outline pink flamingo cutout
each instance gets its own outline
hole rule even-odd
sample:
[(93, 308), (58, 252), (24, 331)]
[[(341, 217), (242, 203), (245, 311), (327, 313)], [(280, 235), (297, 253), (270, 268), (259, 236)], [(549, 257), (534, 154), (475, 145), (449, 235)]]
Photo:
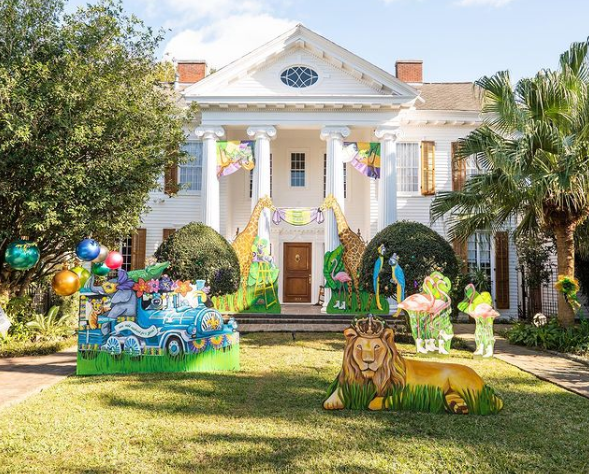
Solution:
[(344, 301), (340, 304), (342, 288), (347, 284), (349, 284), (352, 280), (350, 276), (344, 271), (339, 272), (334, 275), (334, 271), (338, 261), (334, 261), (334, 264), (332, 268), (331, 275), (332, 279), (341, 283), (339, 290), (337, 303), (334, 306), (339, 309), (346, 309), (345, 292), (345, 288), (344, 291)]

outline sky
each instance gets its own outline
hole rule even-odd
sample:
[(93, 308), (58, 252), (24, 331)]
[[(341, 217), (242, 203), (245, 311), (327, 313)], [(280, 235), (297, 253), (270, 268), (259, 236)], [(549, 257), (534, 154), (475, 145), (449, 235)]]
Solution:
[[(206, 59), (209, 65), (218, 69), (300, 23), (387, 71), (394, 73), (394, 62), (399, 59), (421, 59), (424, 63), (424, 82), (472, 81), (500, 70), (509, 70), (514, 80), (533, 75), (540, 69), (556, 67), (559, 54), (566, 50), (572, 42), (585, 40), (589, 35), (589, 0), (296, 0), (123, 0), (124, 8), (142, 19), (149, 26), (166, 29), (166, 38), (159, 51), (159, 55), (181, 59)], [(85, 4), (87, 0), (69, 0), (68, 11)]]

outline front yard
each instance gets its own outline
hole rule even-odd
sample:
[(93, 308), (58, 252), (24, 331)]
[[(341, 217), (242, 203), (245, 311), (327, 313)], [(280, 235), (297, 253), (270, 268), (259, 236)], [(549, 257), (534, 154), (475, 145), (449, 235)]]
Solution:
[[(37, 472), (161, 472), (348, 472), (352, 473), (409, 472), (486, 472), (589, 472), (589, 401), (536, 378), (500, 361), (474, 361), (469, 352), (455, 351), (451, 360), (474, 367), (503, 397), (506, 409), (497, 416), (480, 417), (410, 413), (326, 412), (320, 407), (325, 391), (341, 366), (343, 336), (339, 334), (298, 334), (295, 342), (289, 334), (259, 334), (243, 336), (241, 346), (241, 373), (202, 374), (155, 374), (132, 376), (73, 377), (20, 404), (0, 412), (0, 471), (10, 473)], [(406, 355), (413, 349), (408, 345), (400, 345)]]

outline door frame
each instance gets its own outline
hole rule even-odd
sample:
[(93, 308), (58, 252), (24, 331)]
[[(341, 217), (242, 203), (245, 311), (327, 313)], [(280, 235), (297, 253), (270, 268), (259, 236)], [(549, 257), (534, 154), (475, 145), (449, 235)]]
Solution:
[[(305, 241), (307, 242), (297, 241), (284, 241), (282, 244), (282, 259), (283, 263), (282, 267), (282, 302), (289, 304), (304, 304), (306, 305), (313, 304), (313, 288), (312, 284), (313, 280), (314, 262), (313, 254), (314, 250), (313, 242)], [(309, 276), (308, 287), (309, 301), (287, 301), (286, 291), (287, 285), (286, 279), (287, 277), (287, 265), (286, 256), (287, 254), (286, 249), (288, 245), (308, 246), (309, 266)]]

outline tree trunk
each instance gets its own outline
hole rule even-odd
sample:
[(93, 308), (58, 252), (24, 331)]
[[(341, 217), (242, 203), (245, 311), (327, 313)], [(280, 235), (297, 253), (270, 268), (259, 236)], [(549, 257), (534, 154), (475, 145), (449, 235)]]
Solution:
[[(574, 238), (575, 224), (567, 224), (569, 225), (559, 227), (555, 230), (556, 242), (558, 275), (574, 277)], [(558, 321), (564, 326), (570, 326), (574, 324), (575, 314), (571, 306), (565, 299), (563, 294), (558, 292)]]

